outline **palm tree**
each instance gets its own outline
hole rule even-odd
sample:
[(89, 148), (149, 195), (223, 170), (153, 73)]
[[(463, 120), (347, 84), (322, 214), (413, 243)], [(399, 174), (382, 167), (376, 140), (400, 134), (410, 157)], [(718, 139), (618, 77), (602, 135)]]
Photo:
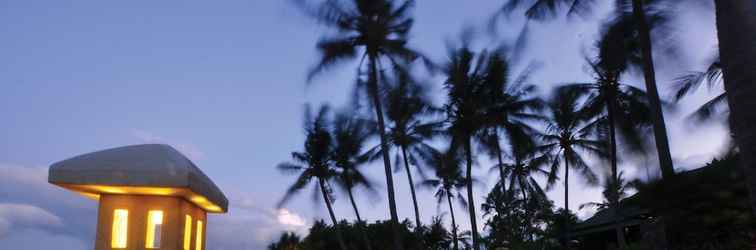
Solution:
[(426, 245), (429, 250), (448, 250), (454, 238), (444, 226), (443, 217), (443, 213), (439, 216), (434, 216), (431, 222), (428, 226), (427, 233), (425, 234), (424, 241)]
[(434, 195), (437, 199), (437, 203), (441, 204), (445, 199), (449, 206), (449, 211), (451, 216), (453, 244), (455, 250), (459, 250), (459, 239), (458, 230), (453, 209), (452, 200), (456, 199), (463, 208), (469, 206), (462, 195), (460, 195), (459, 190), (463, 189), (469, 181), (461, 174), (461, 160), (456, 152), (452, 150), (441, 152), (435, 151), (426, 152), (423, 156), (426, 165), (434, 170), (436, 178), (426, 179), (419, 185), (436, 191)]
[[(632, 12), (632, 19), (635, 27), (633, 34), (639, 45), (640, 51), (640, 63), (645, 81), (646, 93), (650, 110), (650, 116), (652, 122), (658, 158), (663, 178), (669, 178), (675, 174), (666, 128), (662, 107), (662, 102), (659, 94), (656, 80), (652, 48), (651, 31), (655, 24), (665, 19), (662, 11), (658, 9), (658, 6), (654, 6), (654, 2), (661, 2), (659, 1), (648, 1), (650, 5), (646, 6), (645, 0), (632, 0), (632, 4), (628, 2), (629, 0), (618, 1), (618, 16), (628, 15), (623, 13)], [(627, 10), (627, 6), (631, 6), (631, 11)]]
[(306, 12), (319, 22), (336, 30), (336, 34), (321, 38), (317, 45), (321, 55), (320, 63), (308, 74), (310, 78), (328, 68), (344, 61), (361, 58), (358, 69), (362, 68), (363, 60), (367, 59), (368, 68), (367, 95), (371, 100), (378, 126), (386, 179), (390, 213), (394, 234), (394, 249), (403, 250), (396, 205), (393, 180), (391, 172), (391, 164), (388, 152), (388, 143), (385, 131), (385, 125), (379, 89), (379, 73), (382, 61), (387, 60), (394, 65), (405, 61), (411, 61), (418, 57), (419, 53), (407, 47), (407, 36), (413, 24), (413, 19), (408, 15), (414, 5), (414, 1), (408, 0), (400, 2), (392, 0), (352, 0), (348, 3), (338, 0), (325, 0), (321, 5), (315, 8), (304, 8)]
[(613, 200), (622, 200), (628, 197), (628, 189), (636, 189), (639, 183), (638, 181), (633, 181), (629, 182), (625, 180), (623, 172), (618, 173), (618, 179), (615, 179), (610, 175), (605, 176), (603, 183), (603, 189), (602, 193), (603, 197), (603, 201), (599, 202), (590, 202), (582, 204), (578, 207), (581, 209), (588, 207), (594, 207), (599, 211), (611, 208), (612, 206)]
[[(589, 117), (601, 120), (602, 124), (597, 131), (604, 139), (608, 139), (610, 166), (610, 172), (615, 179), (619, 178), (618, 173), (617, 136), (622, 136), (623, 141), (630, 151), (643, 152), (644, 143), (638, 132), (647, 128), (651, 122), (649, 116), (650, 112), (645, 92), (633, 86), (621, 83), (623, 68), (618, 66), (618, 60), (612, 59), (611, 52), (618, 50), (602, 49), (613, 45), (614, 40), (604, 38), (600, 44), (601, 54), (596, 62), (588, 62), (594, 72), (595, 81), (587, 83), (575, 83), (560, 87), (559, 91), (576, 92), (587, 99), (581, 112), (586, 112)], [(624, 234), (617, 227), (617, 235), (619, 244), (624, 246)], [(612, 200), (615, 206), (619, 205), (619, 200)]]
[(292, 232), (287, 232), (282, 234), (277, 242), (272, 243), (268, 246), (268, 250), (300, 250), (301, 248), (300, 246), (301, 240), (299, 236)]
[[(533, 140), (531, 139), (532, 135), (526, 134), (522, 134), (509, 139), (511, 150), (512, 162), (507, 164), (505, 176), (509, 177), (510, 186), (507, 195), (514, 197), (516, 192), (519, 191), (523, 201), (527, 203), (533, 200), (546, 200), (546, 195), (543, 189), (533, 176), (540, 175), (545, 177), (549, 176), (549, 172), (542, 168), (549, 160), (548, 155), (544, 154), (535, 146)], [(550, 185), (556, 179), (548, 179)]]
[[(504, 167), (503, 152), (500, 142), (501, 137), (508, 138), (520, 136), (533, 133), (534, 129), (527, 123), (531, 121), (540, 121), (544, 119), (538, 112), (543, 108), (542, 100), (534, 95), (536, 89), (534, 85), (526, 83), (532, 68), (529, 67), (512, 81), (509, 75), (510, 65), (503, 53), (492, 53), (489, 58), (482, 81), (481, 98), (487, 110), (488, 126), (477, 136), (478, 143), (498, 160), (496, 167), (499, 172), (501, 183), (506, 180)], [(501, 188), (505, 191), (506, 184), (501, 184)]]
[(730, 112), (731, 130), (734, 134), (735, 140), (742, 153), (741, 165), (747, 177), (752, 210), (756, 213), (756, 171), (754, 171), (756, 164), (756, 142), (753, 129), (756, 125), (756, 106), (753, 102), (756, 98), (756, 89), (753, 84), (756, 80), (753, 68), (756, 63), (756, 48), (752, 45), (756, 38), (756, 16), (752, 13), (756, 13), (756, 0), (729, 1), (725, 0), (714, 0), (716, 11), (716, 24), (719, 42), (719, 52), (721, 59), (724, 84), (727, 95)]
[(507, 0), (507, 1), (496, 14), (496, 17), (503, 14), (509, 14), (514, 11), (521, 8), (525, 9), (524, 14), (527, 19), (531, 20), (542, 21), (554, 18), (556, 14), (562, 12), (564, 8), (567, 8), (566, 13), (567, 16), (580, 15), (587, 14), (591, 9), (594, 1), (590, 0)]
[(338, 113), (333, 122), (333, 129), (334, 147), (332, 154), (334, 165), (339, 171), (338, 175), (335, 179), (335, 183), (348, 194), (349, 199), (356, 215), (358, 227), (361, 229), (364, 242), (367, 250), (372, 249), (366, 230), (353, 195), (353, 190), (357, 187), (362, 187), (371, 193), (377, 192), (374, 188), (374, 184), (358, 168), (368, 161), (368, 157), (362, 153), (363, 146), (372, 134), (367, 121), (355, 117), (354, 113), (348, 112)]
[[(485, 103), (481, 97), (482, 91), (482, 86), (481, 82), (484, 77), (486, 63), (486, 53), (481, 53), (475, 61), (475, 55), (468, 47), (464, 47), (451, 51), (449, 61), (443, 70), (447, 78), (444, 84), (447, 90), (447, 102), (445, 109), (447, 116), (447, 121), (450, 125), (448, 131), (452, 138), (452, 150), (461, 150), (465, 156), (466, 164), (466, 180), (472, 180), (472, 168), (473, 162), (472, 139), (487, 126), (488, 120), (486, 116)], [(474, 250), (479, 250), (479, 236), (477, 226), (472, 182), (467, 182), (467, 198), (470, 217), (473, 246)]]
[[(580, 113), (577, 93), (561, 92), (555, 94), (549, 103), (551, 118), (547, 123), (545, 133), (541, 134), (542, 144), (537, 151), (546, 152), (549, 156), (551, 163), (549, 174), (549, 183), (553, 183), (556, 179), (560, 167), (564, 163), (564, 208), (565, 214), (569, 214), (569, 172), (571, 168), (579, 172), (584, 179), (590, 184), (596, 184), (598, 180), (595, 174), (585, 161), (580, 152), (591, 153), (605, 159), (604, 143), (596, 139), (593, 132), (599, 120), (589, 120)], [(568, 242), (567, 235), (568, 231), (565, 231), (565, 242)]]
[(550, 183), (557, 179), (557, 175), (562, 164), (564, 165), (564, 175), (563, 180), (564, 184), (565, 200), (564, 208), (569, 213), (569, 188), (568, 181), (570, 168), (578, 172), (590, 184), (598, 184), (598, 179), (593, 171), (584, 160), (581, 152), (590, 153), (601, 158), (606, 158), (604, 142), (596, 138), (594, 133), (601, 120), (589, 119), (580, 113), (579, 96), (573, 92), (557, 92), (549, 103), (550, 120), (547, 122), (545, 132), (540, 136), (543, 144), (536, 150), (548, 154), (551, 162), (549, 177)]
[(305, 123), (306, 139), (303, 152), (292, 152), (292, 156), (293, 162), (285, 162), (278, 165), (277, 168), (284, 173), (298, 174), (298, 177), (294, 184), (287, 190), (283, 198), (277, 205), (280, 209), (291, 197), (303, 189), (314, 180), (318, 183), (314, 185), (315, 193), (319, 190), (326, 205), (332, 222), (336, 230), (336, 234), (341, 250), (347, 250), (332, 206), (332, 190), (330, 186), (329, 181), (338, 175), (337, 171), (333, 168), (333, 164), (331, 156), (332, 138), (327, 126), (327, 116), (330, 109), (326, 106), (322, 106), (314, 119), (308, 107), (305, 113)]
[[(406, 71), (402, 70), (397, 70), (397, 75), (394, 80), (395, 84), (386, 92), (386, 117), (389, 123), (388, 128), (388, 133), (389, 141), (398, 151), (397, 159), (402, 158), (407, 176), (414, 208), (415, 221), (417, 228), (421, 228), (421, 223), (412, 174), (411, 165), (418, 166), (417, 162), (416, 155), (432, 149), (427, 143), (435, 136), (440, 133), (443, 123), (434, 121), (427, 121), (422, 118), (429, 118), (438, 113), (438, 109), (432, 106), (429, 98), (424, 95), (428, 92), (425, 87), (414, 82)], [(396, 163), (397, 167), (401, 163)]]
[[(718, 55), (708, 63), (709, 65), (705, 71), (701, 71), (691, 72), (681, 76), (676, 79), (674, 98), (675, 101), (679, 101), (698, 89), (701, 85), (705, 84), (710, 91), (716, 88), (721, 88), (723, 83), (722, 80), (722, 66)], [(691, 116), (691, 117), (696, 119), (696, 121), (703, 121), (711, 119), (716, 113), (724, 107), (726, 110), (727, 97), (724, 92), (718, 95), (696, 109)]]
[[(625, 55), (635, 55), (617, 59), (639, 64), (643, 72), (648, 99), (650, 115), (654, 131), (654, 135), (662, 176), (666, 178), (675, 175), (662, 108), (662, 102), (658, 93), (653, 59), (651, 34), (652, 28), (659, 27), (658, 23), (666, 19), (661, 0), (617, 0), (615, 8), (614, 20), (609, 23), (609, 30), (615, 30), (624, 33), (621, 40), (614, 41), (622, 44), (633, 43), (634, 47), (613, 47), (613, 49), (624, 50)], [(525, 14), (528, 19), (539, 20), (551, 19), (565, 6), (569, 6), (567, 14), (580, 14), (589, 12), (594, 1), (578, 0), (509, 0), (503, 7), (501, 12), (508, 13), (523, 6), (527, 9)]]

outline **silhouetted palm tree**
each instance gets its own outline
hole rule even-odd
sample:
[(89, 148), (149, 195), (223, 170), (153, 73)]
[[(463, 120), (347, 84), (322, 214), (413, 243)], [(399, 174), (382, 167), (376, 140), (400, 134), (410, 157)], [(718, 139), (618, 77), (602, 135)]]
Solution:
[(279, 208), (289, 201), (291, 197), (307, 187), (314, 180), (318, 184), (313, 186), (316, 192), (320, 191), (329, 213), (332, 222), (335, 228), (341, 250), (347, 250), (332, 206), (332, 190), (329, 181), (338, 176), (338, 172), (333, 168), (333, 163), (331, 155), (332, 139), (331, 135), (327, 127), (328, 122), (327, 118), (329, 110), (328, 106), (322, 106), (315, 117), (312, 118), (309, 106), (305, 113), (305, 123), (306, 139), (303, 152), (292, 152), (292, 156), (293, 162), (287, 162), (279, 164), (276, 168), (285, 173), (299, 174), (294, 184), (287, 190), (284, 196), (277, 206)]
[[(522, 135), (510, 138), (511, 152), (512, 163), (507, 164), (505, 175), (509, 178), (510, 185), (509, 189), (510, 195), (514, 195), (518, 190), (522, 196), (522, 199), (526, 201), (531, 197), (545, 197), (545, 193), (540, 185), (533, 176), (540, 175), (544, 177), (549, 177), (549, 172), (542, 168), (549, 162), (549, 157), (538, 150), (533, 143), (529, 135)], [(549, 179), (550, 183), (556, 179)]]
[[(722, 73), (721, 63), (718, 56), (711, 60), (706, 71), (701, 71), (691, 72), (676, 79), (674, 99), (675, 101), (679, 101), (693, 92), (697, 90), (700, 86), (705, 84), (710, 91), (716, 88), (723, 88)], [(722, 109), (726, 109), (727, 97), (725, 93), (723, 92), (700, 106), (691, 116), (698, 121), (703, 121), (711, 119), (715, 115)], [(730, 113), (726, 111), (722, 113)]]
[(406, 171), (414, 208), (415, 221), (417, 228), (421, 227), (420, 215), (413, 181), (411, 165), (419, 167), (416, 155), (432, 149), (427, 143), (442, 131), (443, 122), (424, 120), (432, 117), (440, 111), (433, 107), (430, 100), (426, 95), (428, 89), (412, 80), (407, 71), (399, 70), (393, 80), (394, 84), (388, 90), (385, 96), (386, 114), (388, 121), (388, 131), (389, 142), (397, 149), (396, 166), (401, 164), (398, 159), (401, 158)]
[(268, 246), (268, 250), (300, 250), (299, 243), (300, 245), (301, 240), (299, 236), (294, 233), (290, 232), (285, 232), (287, 233), (282, 234), (277, 242), (273, 243), (272, 243)]
[[(443, 70), (447, 78), (444, 84), (447, 91), (447, 102), (445, 109), (447, 116), (447, 120), (450, 124), (448, 131), (452, 138), (452, 149), (463, 152), (467, 164), (466, 171), (466, 176), (469, 181), (472, 177), (473, 154), (472, 149), (473, 138), (487, 126), (489, 121), (486, 110), (485, 103), (481, 97), (482, 91), (482, 81), (487, 63), (485, 53), (481, 53), (476, 61), (475, 55), (467, 46), (450, 51), (449, 60)], [(467, 189), (468, 207), (470, 216), (473, 248), (479, 250), (479, 236), (477, 226), (474, 197), (472, 182), (467, 182)]]
[(550, 120), (547, 122), (545, 132), (540, 136), (543, 144), (536, 151), (545, 152), (550, 156), (551, 166), (549, 172), (549, 182), (553, 183), (556, 179), (560, 168), (564, 165), (564, 175), (563, 179), (564, 184), (565, 210), (569, 213), (569, 187), (568, 183), (570, 169), (578, 171), (588, 184), (598, 184), (598, 179), (592, 169), (585, 161), (581, 153), (589, 153), (600, 158), (607, 158), (604, 142), (597, 138), (594, 132), (599, 124), (600, 120), (588, 118), (580, 112), (579, 96), (573, 92), (557, 92), (549, 103)]
[[(662, 176), (666, 178), (674, 175), (674, 170), (662, 108), (662, 102), (658, 93), (653, 59), (651, 33), (653, 28), (660, 26), (659, 23), (667, 19), (668, 12), (664, 9), (664, 0), (617, 0), (615, 4), (615, 12), (608, 24), (609, 27), (607, 33), (623, 33), (618, 35), (613, 35), (616, 39), (611, 43), (615, 43), (611, 49), (628, 57), (616, 57), (617, 60), (624, 60), (628, 63), (633, 63), (641, 67), (645, 81), (645, 85), (648, 97), (650, 115), (654, 131), (655, 140)], [(528, 19), (539, 20), (553, 19), (556, 13), (560, 12), (564, 6), (569, 6), (567, 14), (579, 14), (589, 12), (595, 1), (577, 0), (508, 0), (500, 12), (510, 13), (514, 10), (523, 7), (527, 8), (525, 15)]]
[[(613, 54), (621, 51), (610, 47), (616, 46), (614, 37), (607, 36), (599, 42), (599, 59), (594, 62), (588, 61), (595, 78), (594, 82), (569, 84), (557, 91), (574, 91), (587, 99), (582, 112), (586, 112), (591, 117), (602, 120), (602, 128), (597, 131), (600, 136), (608, 136), (608, 141), (611, 172), (616, 180), (618, 176), (617, 135), (621, 135), (625, 146), (631, 151), (644, 152), (644, 142), (639, 134), (640, 130), (647, 129), (651, 123), (649, 104), (645, 92), (633, 86), (621, 83), (620, 80), (623, 72), (626, 68), (622, 66), (626, 62)], [(617, 227), (617, 236), (620, 245), (625, 245), (623, 233)], [(618, 201), (614, 200), (613, 204), (618, 205)]]
[(448, 250), (452, 244), (454, 238), (449, 231), (445, 228), (443, 220), (443, 213), (439, 216), (434, 216), (431, 222), (428, 226), (427, 232), (425, 235), (424, 239), (426, 246), (429, 250)]
[(473, 183), (465, 178), (461, 172), (461, 160), (456, 152), (451, 150), (445, 152), (433, 151), (423, 153), (424, 160), (426, 165), (434, 170), (436, 178), (424, 180), (420, 185), (427, 188), (435, 190), (434, 196), (437, 198), (437, 203), (439, 204), (446, 200), (449, 206), (449, 210), (451, 217), (452, 226), (453, 246), (455, 250), (459, 250), (459, 236), (452, 203), (455, 198), (463, 208), (468, 206), (467, 202), (462, 195), (459, 194), (459, 190), (463, 189), (467, 183)]
[(611, 208), (614, 200), (622, 200), (628, 197), (628, 189), (635, 189), (638, 184), (637, 181), (628, 182), (623, 176), (623, 172), (619, 172), (617, 180), (610, 175), (606, 175), (604, 178), (602, 195), (603, 193), (603, 201), (599, 202), (590, 202), (582, 204), (578, 207), (581, 209), (588, 207), (593, 207), (600, 211), (606, 209)]
[(565, 11), (566, 16), (581, 15), (589, 13), (592, 7), (594, 0), (506, 0), (506, 2), (496, 14), (497, 15), (508, 14), (518, 9), (523, 8), (525, 9), (524, 14), (528, 19), (542, 21), (554, 18), (559, 13)]
[(355, 116), (353, 112), (343, 112), (336, 115), (333, 124), (333, 129), (334, 147), (332, 153), (334, 165), (339, 171), (339, 175), (335, 177), (335, 182), (340, 187), (347, 192), (350, 201), (356, 215), (358, 226), (362, 231), (363, 239), (368, 250), (372, 249), (369, 239), (364, 227), (365, 223), (361, 218), (353, 193), (354, 188), (360, 187), (365, 188), (367, 192), (375, 193), (374, 185), (371, 180), (362, 173), (359, 167), (368, 161), (368, 156), (362, 153), (364, 145), (371, 135), (371, 129), (368, 122)]
[(658, 92), (654, 65), (651, 35), (653, 29), (661, 27), (669, 17), (663, 6), (663, 0), (621, 0), (616, 2), (615, 21), (609, 25), (620, 26), (609, 28), (608, 32), (612, 33), (612, 29), (617, 30), (620, 34), (606, 34), (605, 36), (616, 36), (615, 43), (625, 38), (625, 44), (631, 43), (636, 45), (620, 48), (612, 45), (611, 49), (624, 49), (624, 52), (617, 51), (627, 56), (623, 58), (616, 55), (617, 59), (623, 59), (630, 64), (639, 65), (643, 73), (650, 115), (653, 127), (656, 149), (663, 179), (675, 175), (662, 107), (662, 101)]
[[(503, 150), (500, 142), (501, 138), (519, 137), (524, 138), (528, 134), (532, 134), (534, 130), (527, 122), (541, 121), (545, 118), (537, 112), (543, 108), (542, 100), (534, 95), (536, 87), (526, 82), (532, 69), (530, 66), (516, 78), (512, 79), (509, 75), (510, 71), (510, 64), (502, 53), (492, 53), (487, 60), (487, 64), (484, 72), (480, 97), (486, 110), (487, 122), (488, 126), (477, 135), (477, 139), (481, 146), (498, 161), (495, 167), (499, 171), (501, 183), (506, 181), (503, 157)], [(505, 189), (506, 185), (502, 183), (501, 187)]]
[(379, 93), (379, 72), (381, 68), (381, 61), (387, 59), (391, 64), (396, 64), (402, 61), (411, 61), (418, 57), (418, 53), (406, 47), (408, 34), (414, 21), (408, 14), (414, 5), (414, 1), (410, 0), (400, 2), (391, 0), (353, 0), (349, 1), (325, 0), (322, 4), (315, 8), (304, 8), (307, 12), (319, 22), (336, 30), (336, 34), (321, 38), (317, 46), (321, 54), (320, 62), (310, 73), (310, 78), (327, 68), (343, 61), (361, 58), (358, 68), (362, 68), (363, 61), (367, 58), (368, 70), (367, 92), (375, 112), (383, 155), (390, 212), (394, 234), (394, 248), (398, 250), (403, 249), (402, 244), (396, 206), (390, 159), (387, 150), (388, 144), (385, 132), (385, 126), (381, 101)]
[[(542, 144), (537, 151), (548, 153), (551, 163), (549, 174), (549, 183), (554, 183), (560, 169), (564, 163), (564, 213), (569, 215), (569, 172), (571, 168), (579, 172), (588, 184), (596, 184), (598, 180), (595, 174), (582, 157), (581, 152), (590, 153), (601, 158), (606, 158), (605, 143), (597, 139), (594, 132), (600, 120), (586, 118), (579, 110), (579, 96), (573, 92), (557, 92), (549, 103), (550, 119), (547, 123), (545, 133), (541, 134)], [(565, 228), (563, 244), (569, 243), (568, 234), (569, 228)]]
[(753, 43), (756, 39), (756, 16), (752, 15), (756, 12), (756, 3), (752, 0), (735, 1), (719, 0), (714, 0), (716, 11), (716, 23), (724, 83), (730, 110), (730, 126), (737, 145), (743, 156), (740, 161), (746, 175), (750, 194), (751, 207), (756, 215), (756, 167), (756, 140), (754, 135), (756, 126), (756, 106), (753, 101), (756, 100), (756, 89), (753, 85), (756, 81), (756, 73), (753, 69), (756, 64), (756, 49)]

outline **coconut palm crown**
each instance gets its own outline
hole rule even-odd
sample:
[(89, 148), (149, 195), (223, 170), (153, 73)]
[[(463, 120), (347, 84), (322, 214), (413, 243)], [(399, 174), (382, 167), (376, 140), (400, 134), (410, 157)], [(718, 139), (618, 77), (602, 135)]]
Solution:
[(312, 79), (315, 75), (331, 67), (343, 62), (360, 58), (358, 72), (362, 71), (363, 62), (367, 59), (367, 67), (368, 78), (366, 84), (367, 89), (366, 93), (375, 112), (381, 145), (387, 188), (390, 215), (392, 223), (394, 237), (393, 241), (394, 249), (399, 250), (403, 249), (397, 212), (390, 158), (388, 154), (388, 144), (385, 132), (384, 114), (379, 93), (379, 72), (384, 61), (388, 61), (390, 64), (399, 65), (420, 57), (419, 53), (407, 47), (407, 37), (413, 23), (409, 13), (414, 5), (414, 1), (372, 0), (353, 0), (349, 1), (331, 0), (325, 0), (316, 6), (310, 6), (303, 0), (298, 0), (300, 4), (308, 15), (320, 23), (335, 30), (334, 34), (326, 35), (316, 44), (321, 55), (318, 63), (310, 72), (308, 78)]
[[(333, 190), (329, 182), (340, 174), (333, 168), (333, 160), (331, 156), (332, 138), (327, 126), (329, 108), (323, 105), (313, 119), (309, 107), (305, 111), (305, 126), (306, 138), (303, 152), (292, 152), (292, 156), (293, 162), (285, 162), (278, 165), (277, 168), (284, 173), (293, 174), (297, 174), (298, 176), (295, 182), (286, 192), (283, 198), (277, 205), (279, 208), (289, 201), (291, 197), (307, 187), (311, 183), (315, 182), (318, 184), (313, 186), (315, 195), (319, 190), (328, 210), (331, 220), (337, 231), (336, 235), (340, 246), (342, 250), (348, 250), (343, 240), (332, 205), (333, 200)], [(314, 197), (317, 200), (319, 198), (316, 194)]]

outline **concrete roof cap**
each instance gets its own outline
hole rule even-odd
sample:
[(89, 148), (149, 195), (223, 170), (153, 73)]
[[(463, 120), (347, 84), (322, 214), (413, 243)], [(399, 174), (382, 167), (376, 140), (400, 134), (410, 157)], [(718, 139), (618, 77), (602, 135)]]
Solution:
[(86, 185), (132, 187), (152, 187), (185, 189), (202, 196), (220, 208), (223, 212), (227, 211), (228, 201), (222, 192), (195, 164), (182, 154), (170, 146), (159, 144), (143, 144), (114, 148), (81, 155), (52, 164), (49, 170), (48, 182), (58, 185)]

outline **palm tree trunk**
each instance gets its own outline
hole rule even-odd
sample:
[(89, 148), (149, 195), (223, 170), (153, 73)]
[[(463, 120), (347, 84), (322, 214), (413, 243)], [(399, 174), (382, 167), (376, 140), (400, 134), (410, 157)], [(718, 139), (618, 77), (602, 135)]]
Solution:
[(414, 184), (407, 157), (406, 150), (403, 146), (401, 149), (402, 150), (404, 165), (405, 165), (405, 169), (407, 173), (408, 180), (410, 187), (411, 195), (414, 207), (414, 211), (415, 215), (416, 225), (418, 229), (420, 228), (421, 224), (419, 212), (414, 185)]
[(326, 190), (325, 180), (321, 179), (320, 178), (319, 181), (320, 188), (325, 202), (336, 233), (337, 240), (342, 250), (347, 250), (346, 244), (344, 243), (342, 234), (337, 220), (328, 195)]
[(568, 182), (569, 174), (569, 163), (567, 159), (567, 155), (564, 156), (565, 160), (564, 186), (565, 190), (564, 197), (565, 198), (564, 203), (564, 207), (565, 211), (569, 213), (569, 186)]
[[(521, 178), (519, 179), (520, 185), (520, 190), (523, 197), (523, 200), (526, 205), (525, 204), (526, 208), (528, 203), (528, 198), (526, 189), (527, 185), (527, 181)], [(527, 223), (524, 229), (530, 240), (532, 242), (534, 241), (534, 237), (531, 230), (533, 225), (530, 223)], [(530, 217), (530, 211), (529, 209), (525, 209), (524, 214), (525, 212), (525, 216), (528, 220), (530, 222), (531, 218)], [(518, 165), (521, 163), (517, 163)], [(527, 177), (522, 177), (525, 178)]]
[(472, 182), (472, 154), (471, 137), (467, 136), (464, 143), (467, 165), (466, 174), (467, 178), (466, 183), (467, 184), (468, 206), (471, 224), (472, 239), (473, 245), (473, 250), (480, 250), (480, 247), (476, 216), (474, 198)]
[[(610, 201), (614, 211), (615, 223), (619, 224), (619, 193), (618, 187), (619, 181), (617, 153), (617, 146), (615, 128), (615, 117), (614, 119), (615, 111), (615, 99), (613, 98), (608, 101), (608, 122), (610, 138), (610, 157), (612, 178), (615, 183), (611, 190), (612, 194)], [(625, 248), (626, 242), (623, 228), (618, 225), (615, 229), (619, 249)]]
[(564, 183), (564, 189), (565, 187), (564, 196), (564, 209), (565, 213), (563, 218), (564, 220), (564, 229), (565, 231), (563, 237), (563, 243), (564, 249), (568, 249), (569, 239), (569, 230), (570, 232), (568, 217), (570, 213), (569, 206), (569, 162), (567, 158), (567, 152), (565, 152), (564, 157), (565, 162)]
[(643, 0), (633, 0), (633, 13), (637, 23), (638, 27), (643, 64), (642, 64), (646, 86), (646, 90), (648, 95), (651, 112), (658, 158), (663, 178), (667, 179), (675, 174), (671, 155), (664, 117), (658, 92), (655, 76), (655, 69), (654, 69), (650, 35), (650, 29), (645, 16), (643, 4)]
[(371, 244), (367, 235), (367, 229), (365, 228), (366, 222), (365, 224), (360, 215), (355, 201), (353, 195), (352, 189), (350, 186), (347, 190), (350, 201), (355, 213), (362, 235), (367, 250), (372, 250)]
[(716, 10), (716, 23), (718, 32), (720, 56), (723, 67), (724, 85), (727, 95), (730, 111), (730, 123), (734, 136), (735, 141), (741, 152), (739, 161), (747, 180), (747, 186), (749, 191), (752, 211), (756, 214), (756, 71), (756, 0), (715, 0)]
[(459, 250), (458, 245), (458, 240), (457, 229), (453, 208), (452, 203), (450, 190), (446, 190), (447, 195), (447, 199), (449, 206), (452, 224), (453, 244), (454, 250)]
[(403, 250), (403, 247), (400, 230), (400, 226), (397, 213), (394, 187), (391, 169), (391, 164), (385, 132), (385, 125), (380, 97), (378, 91), (377, 55), (373, 54), (369, 54), (370, 65), (368, 87), (369, 94), (373, 100), (373, 103), (378, 123), (378, 127), (380, 138), (380, 145), (383, 159), (386, 178), (389, 207), (392, 225), (394, 249), (399, 250)]
[(422, 240), (421, 221), (420, 222), (419, 208), (417, 202), (415, 190), (412, 175), (410, 169), (405, 147), (401, 147), (404, 164), (407, 175), (411, 193), (411, 197), (413, 202), (415, 219), (416, 221), (416, 227), (415, 231), (417, 235), (418, 239), (418, 244), (421, 249), (423, 245)]
[(498, 138), (498, 132), (494, 131), (495, 135), (497, 142), (496, 140), (495, 149), (497, 154), (498, 166), (499, 170), (502, 193), (506, 194), (506, 184), (505, 186), (506, 179), (503, 162), (502, 153), (501, 147)]

